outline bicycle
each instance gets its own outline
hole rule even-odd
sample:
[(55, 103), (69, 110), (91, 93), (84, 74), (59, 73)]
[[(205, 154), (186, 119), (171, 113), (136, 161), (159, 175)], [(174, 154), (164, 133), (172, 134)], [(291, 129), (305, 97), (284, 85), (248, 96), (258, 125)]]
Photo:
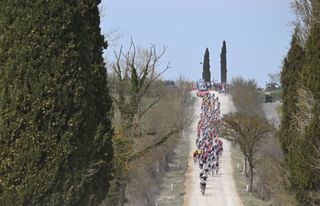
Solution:
[(206, 188), (206, 184), (200, 184), (200, 187), (202, 196), (204, 196)]

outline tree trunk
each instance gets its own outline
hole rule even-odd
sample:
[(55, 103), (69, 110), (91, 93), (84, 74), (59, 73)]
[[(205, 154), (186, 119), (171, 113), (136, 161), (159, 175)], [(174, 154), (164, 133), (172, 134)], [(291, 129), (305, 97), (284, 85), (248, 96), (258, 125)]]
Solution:
[(245, 155), (244, 158), (244, 169), (243, 173), (244, 171), (243, 175), (244, 174), (247, 176), (248, 173), (246, 172), (248, 171), (247, 166), (247, 159)]
[(253, 169), (254, 169), (253, 164), (249, 161), (248, 160), (249, 166), (249, 171), (250, 169), (249, 173), (250, 171), (249, 178), (249, 192), (252, 192), (253, 188), (253, 174), (254, 176)]

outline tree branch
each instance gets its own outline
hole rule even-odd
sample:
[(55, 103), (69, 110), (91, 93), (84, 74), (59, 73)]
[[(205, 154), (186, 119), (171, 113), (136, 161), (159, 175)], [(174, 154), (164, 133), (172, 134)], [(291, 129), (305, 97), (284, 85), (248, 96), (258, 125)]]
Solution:
[(171, 135), (179, 133), (180, 131), (179, 129), (175, 128), (170, 131), (164, 136), (160, 138), (160, 140), (153, 144), (149, 146), (148, 146), (140, 151), (134, 154), (129, 157), (129, 161), (132, 161), (147, 154), (148, 152), (154, 148), (163, 144), (169, 139)]

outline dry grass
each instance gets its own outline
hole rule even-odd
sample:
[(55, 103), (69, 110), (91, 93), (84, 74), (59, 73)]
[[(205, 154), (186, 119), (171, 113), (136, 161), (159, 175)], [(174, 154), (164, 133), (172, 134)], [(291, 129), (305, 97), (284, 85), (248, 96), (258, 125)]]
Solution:
[(238, 193), (240, 196), (245, 206), (269, 206), (270, 204), (258, 198), (254, 193), (246, 192), (246, 185), (248, 185), (248, 178), (241, 173), (241, 165), (239, 170), (237, 167), (238, 163), (240, 163), (240, 166), (243, 161), (243, 156), (238, 147), (236, 146), (231, 146), (231, 154), (233, 170), (234, 174), (233, 174)]
[[(170, 206), (183, 205), (184, 193), (184, 189), (185, 173), (187, 168), (188, 160), (187, 158), (189, 153), (189, 141), (181, 138), (175, 150), (170, 162), (168, 164), (168, 171), (166, 172), (161, 185), (161, 191), (156, 201), (158, 206)], [(171, 191), (171, 183), (173, 187)]]

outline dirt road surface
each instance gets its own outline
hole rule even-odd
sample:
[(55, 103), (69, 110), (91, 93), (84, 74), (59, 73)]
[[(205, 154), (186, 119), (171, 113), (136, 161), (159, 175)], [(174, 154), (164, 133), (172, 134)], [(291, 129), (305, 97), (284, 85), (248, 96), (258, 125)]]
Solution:
[[(190, 129), (189, 137), (190, 139), (190, 151), (188, 163), (188, 168), (186, 174), (185, 188), (186, 192), (184, 199), (184, 206), (205, 206), (209, 205), (220, 206), (243, 206), (239, 196), (237, 193), (234, 181), (232, 176), (233, 172), (231, 163), (230, 150), (230, 143), (224, 140), (223, 141), (224, 146), (224, 150), (222, 158), (220, 162), (220, 170), (218, 174), (213, 176), (209, 175), (206, 192), (203, 197), (200, 192), (199, 175), (199, 168), (197, 164), (193, 163), (192, 153), (196, 147), (195, 143), (196, 139), (196, 132), (197, 122), (196, 120)], [(225, 114), (232, 111), (233, 107), (229, 97), (224, 94), (219, 95), (217, 92), (215, 95), (218, 95), (221, 103), (221, 115)], [(200, 113), (201, 98), (197, 98), (195, 105), (195, 112), (198, 117)]]
[(277, 107), (281, 106), (281, 103), (279, 102), (275, 102), (277, 103), (264, 103), (262, 107), (266, 117), (269, 121), (271, 123), (275, 126), (278, 127), (280, 126), (280, 117), (277, 111)]

